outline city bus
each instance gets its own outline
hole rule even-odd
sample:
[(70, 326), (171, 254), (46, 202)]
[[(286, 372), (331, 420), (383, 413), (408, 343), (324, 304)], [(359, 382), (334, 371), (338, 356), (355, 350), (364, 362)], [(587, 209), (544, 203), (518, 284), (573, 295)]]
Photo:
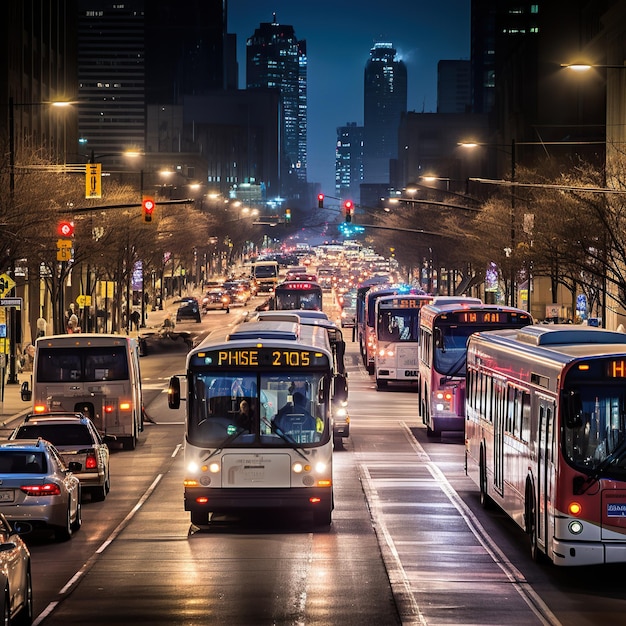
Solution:
[(485, 304), (475, 298), (454, 298), (438, 297), (421, 309), (418, 350), (419, 358), (419, 373), (418, 404), (421, 416), (429, 435), (439, 434), (443, 431), (463, 432), (465, 413), (465, 363), (467, 340), (470, 335), (480, 331), (522, 327), (533, 323), (532, 317), (525, 311), (511, 307)]
[(80, 412), (91, 419), (100, 433), (121, 441), (125, 449), (134, 449), (143, 426), (143, 402), (139, 360), (139, 347), (136, 339), (121, 335), (80, 333), (41, 337), (36, 340), (32, 379), (32, 390), (25, 381), (21, 389), (22, 401), (33, 401), (33, 413), (58, 412)]
[(364, 357), (362, 348), (364, 339), (365, 329), (365, 301), (367, 293), (375, 286), (386, 285), (390, 284), (392, 278), (386, 276), (378, 275), (365, 280), (358, 284), (356, 289), (355, 310), (355, 331), (356, 339), (359, 343), (361, 351), (361, 357)]
[(375, 374), (375, 353), (377, 348), (376, 339), (375, 323), (376, 319), (376, 303), (379, 298), (391, 295), (420, 294), (426, 295), (423, 291), (406, 284), (400, 284), (390, 285), (384, 284), (382, 285), (372, 286), (365, 295), (364, 300), (364, 311), (362, 328), (362, 332), (360, 336), (360, 348), (364, 366), (370, 375)]
[(481, 502), (486, 506), (495, 502), (530, 538), (531, 555), (537, 560), (548, 559), (560, 566), (626, 563), (626, 334), (585, 326), (561, 325), (534, 325), (520, 329), (478, 333), (470, 337), (467, 352), (466, 445), (466, 473), (479, 486)]
[[(216, 339), (210, 337), (188, 354), (187, 361), (184, 503), (185, 510), (190, 512), (192, 525), (208, 525), (209, 515), (255, 509), (292, 509), (310, 512), (316, 525), (327, 526), (332, 522), (333, 498), (333, 461), (332, 404), (335, 399), (347, 398), (345, 375), (335, 372), (326, 329), (311, 327), (305, 331), (297, 323), (264, 321), (242, 324), (229, 334)], [(181, 399), (180, 377), (172, 377), (167, 400), (171, 409), (179, 408)], [(251, 409), (249, 418), (243, 422), (238, 410), (244, 401)]]
[(321, 286), (318, 283), (307, 281), (292, 280), (283, 282), (276, 286), (273, 299), (272, 306), (272, 310), (288, 310), (292, 311), (303, 310), (313, 310), (322, 311), (323, 293)]
[(376, 300), (375, 328), (376, 346), (374, 353), (374, 371), (377, 389), (384, 389), (389, 382), (417, 383), (419, 374), (418, 355), (419, 321), (420, 309), (434, 299), (428, 295), (409, 294), (383, 296)]

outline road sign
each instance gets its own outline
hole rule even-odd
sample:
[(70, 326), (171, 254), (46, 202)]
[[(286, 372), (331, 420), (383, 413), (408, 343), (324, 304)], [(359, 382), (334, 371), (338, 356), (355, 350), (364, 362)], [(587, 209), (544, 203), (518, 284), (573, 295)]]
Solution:
[(72, 252), (72, 241), (68, 239), (57, 239), (57, 261), (67, 261), (71, 260)]
[(80, 306), (78, 307), (83, 308), (86, 306), (91, 306), (91, 299), (92, 299), (90, 295), (86, 295), (82, 294), (76, 298), (76, 303)]
[(5, 307), (12, 307), (21, 309), (22, 305), (22, 297), (0, 297), (0, 306)]
[(16, 285), (15, 281), (7, 274), (3, 273), (0, 277), (0, 297), (3, 297), (11, 291)]
[(102, 165), (99, 163), (88, 163), (86, 166), (85, 193), (85, 198), (102, 198), (101, 183), (101, 169)]

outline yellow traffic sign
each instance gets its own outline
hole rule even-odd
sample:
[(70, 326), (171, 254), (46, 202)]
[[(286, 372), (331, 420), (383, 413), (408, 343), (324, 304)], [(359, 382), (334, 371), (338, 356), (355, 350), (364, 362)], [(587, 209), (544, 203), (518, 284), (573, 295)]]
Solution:
[(0, 297), (3, 297), (9, 293), (16, 285), (15, 281), (7, 274), (3, 273), (0, 277)]
[(79, 308), (83, 308), (86, 306), (91, 306), (91, 302), (92, 298), (91, 295), (87, 295), (81, 294), (76, 298), (76, 302), (79, 306)]
[(57, 239), (57, 261), (67, 261), (71, 260), (72, 254), (72, 241), (67, 239)]
[(86, 163), (85, 196), (87, 199), (92, 198), (102, 198), (101, 181), (101, 169), (102, 165), (99, 163)]

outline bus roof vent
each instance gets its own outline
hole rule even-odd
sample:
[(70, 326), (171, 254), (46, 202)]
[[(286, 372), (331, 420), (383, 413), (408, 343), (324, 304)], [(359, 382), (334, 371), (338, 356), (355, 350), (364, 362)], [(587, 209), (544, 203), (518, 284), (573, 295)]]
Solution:
[(586, 326), (558, 325), (529, 325), (517, 331), (517, 341), (539, 346), (577, 344), (626, 344), (626, 334), (614, 331)]
[(227, 341), (265, 339), (296, 341), (299, 337), (299, 324), (288, 322), (277, 322), (261, 321), (259, 322), (253, 322), (240, 326), (227, 336)]

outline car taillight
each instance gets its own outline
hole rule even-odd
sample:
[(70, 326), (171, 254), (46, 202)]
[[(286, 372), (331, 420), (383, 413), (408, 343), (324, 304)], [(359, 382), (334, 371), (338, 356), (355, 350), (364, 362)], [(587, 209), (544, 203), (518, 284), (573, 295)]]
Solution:
[(47, 483), (42, 485), (24, 485), (20, 486), (20, 490), (29, 496), (56, 496), (61, 494), (60, 488), (57, 484), (51, 483)]
[(35, 404), (33, 411), (36, 413), (43, 413), (48, 411), (48, 409), (46, 405)]
[(86, 457), (85, 466), (86, 469), (96, 469), (98, 465), (96, 456), (93, 454), (91, 454)]

